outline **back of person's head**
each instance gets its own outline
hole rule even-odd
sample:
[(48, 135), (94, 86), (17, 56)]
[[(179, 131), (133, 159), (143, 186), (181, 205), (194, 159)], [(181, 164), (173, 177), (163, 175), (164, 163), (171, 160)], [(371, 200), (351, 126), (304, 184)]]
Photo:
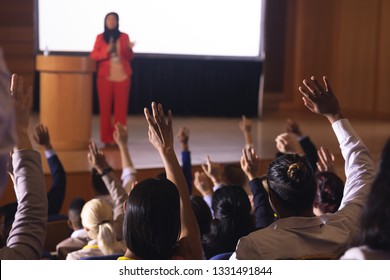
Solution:
[(4, 190), (7, 177), (7, 164), (10, 152), (16, 142), (15, 121), (13, 105), (9, 90), (10, 86), (9, 82), (10, 78), (10, 74), (6, 66), (5, 61), (3, 57), (3, 51), (0, 46), (0, 198)]
[(69, 207), (68, 210), (68, 219), (70, 223), (70, 225), (73, 229), (74, 230), (82, 229), (83, 227), (81, 219), (81, 212), (86, 202), (84, 199), (80, 198), (74, 198), (71, 202)]
[(130, 251), (142, 259), (170, 259), (173, 255), (174, 250), (178, 240), (180, 231), (180, 199), (178, 191), (175, 185), (167, 179), (157, 179), (151, 178), (139, 182), (130, 193), (127, 202), (125, 219), (124, 224), (124, 233), (126, 244)]
[(251, 207), (249, 199), (246, 193), (242, 187), (237, 185), (231, 185), (220, 188), (214, 192), (212, 200), (212, 208), (214, 212), (214, 218), (211, 223), (209, 233), (203, 237), (202, 243), (206, 258), (209, 258), (220, 253), (234, 251), (239, 238), (248, 234), (254, 230), (253, 218), (250, 213)]
[(96, 197), (97, 196), (102, 195), (108, 195), (109, 193), (109, 192), (105, 185), (104, 181), (103, 181), (101, 176), (95, 168), (92, 168), (91, 172), (91, 176), (92, 186), (95, 192)]
[(210, 229), (210, 224), (212, 219), (212, 215), (210, 209), (207, 204), (204, 200), (203, 197), (195, 195), (191, 195), (190, 198), (191, 206), (197, 220), (201, 236), (208, 233)]
[(317, 183), (317, 189), (313, 205), (313, 207), (318, 209), (322, 214), (329, 213), (333, 213), (337, 211), (340, 206), (343, 197), (344, 183), (335, 173), (331, 172), (320, 172), (315, 175), (316, 185)]
[(112, 224), (113, 222), (113, 213), (112, 209), (104, 200), (98, 199), (93, 199), (85, 203), (81, 213), (81, 218), (83, 226), (86, 230), (89, 238), (96, 240), (98, 244), (99, 248), (105, 255), (114, 253), (116, 245), (116, 235)]
[(368, 246), (373, 249), (384, 250), (390, 250), (390, 170), (390, 140), (389, 138), (383, 149), (379, 163), (378, 170), (372, 186), (371, 190), (364, 208), (363, 213), (360, 235), (360, 243)]
[(298, 213), (305, 210), (312, 209), (314, 198), (316, 191), (316, 185), (312, 169), (307, 159), (296, 154), (285, 154), (279, 157), (278, 157), (270, 164), (267, 175), (268, 185), (271, 197), (275, 196), (284, 209), (288, 209), (291, 213)]

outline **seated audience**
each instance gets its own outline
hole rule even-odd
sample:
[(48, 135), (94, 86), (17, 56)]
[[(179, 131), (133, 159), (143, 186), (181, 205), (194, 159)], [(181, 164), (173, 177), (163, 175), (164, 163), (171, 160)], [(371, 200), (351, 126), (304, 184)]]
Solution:
[(86, 202), (83, 198), (74, 198), (71, 202), (68, 211), (68, 222), (69, 228), (73, 231), (70, 237), (62, 241), (56, 246), (57, 258), (64, 260), (68, 254), (74, 251), (82, 249), (88, 243), (89, 239), (87, 233), (82, 224), (81, 217), (81, 213), (82, 209)]
[(9, 75), (3, 59), (1, 48), (0, 51), (0, 164), (0, 194), (2, 194), (5, 186), (7, 173), (7, 164), (9, 157), (9, 152), (13, 149), (12, 158), (12, 164), (14, 180), (14, 188), (18, 203), (14, 221), (7, 240), (5, 246), (0, 249), (0, 259), (4, 260), (9, 259), (40, 259), (42, 254), (45, 237), (48, 211), (46, 192), (40, 154), (32, 149), (32, 145), (29, 139), (28, 130), (30, 105), (32, 98), (32, 87), (25, 91), (23, 85), (23, 78), (13, 74), (11, 84), (11, 98), (8, 88), (8, 82), (3, 78)]
[(318, 151), (319, 159), (317, 163), (318, 171), (315, 176), (316, 181), (317, 189), (313, 205), (313, 211), (315, 215), (319, 216), (326, 213), (332, 213), (336, 212), (339, 208), (343, 197), (344, 186), (344, 182), (338, 177), (334, 171), (334, 161), (335, 157), (328, 149), (324, 147), (320, 147)]
[(124, 215), (123, 204), (126, 201), (127, 195), (120, 182), (116, 177), (112, 169), (108, 164), (102, 151), (98, 149), (95, 143), (92, 141), (89, 147), (88, 159), (90, 163), (97, 171), (101, 176), (110, 195), (114, 203), (113, 209), (105, 200), (97, 198), (88, 201), (84, 206), (81, 213), (81, 219), (83, 226), (86, 231), (88, 236), (91, 240), (80, 250), (68, 254), (66, 260), (76, 260), (84, 257), (108, 255), (122, 253), (126, 250), (123, 242), (117, 242), (123, 239), (123, 233), (122, 231)]
[(215, 191), (212, 198), (212, 206), (214, 217), (210, 225), (210, 232), (203, 237), (202, 244), (205, 256), (208, 259), (220, 253), (233, 252), (239, 239), (243, 236), (247, 235), (255, 229), (252, 215), (251, 214), (251, 206), (247, 194), (241, 186), (235, 185), (227, 185), (229, 186), (224, 186)]
[(270, 225), (275, 219), (274, 213), (271, 206), (268, 198), (268, 194), (264, 186), (263, 187), (262, 179), (260, 175), (260, 159), (252, 147), (247, 145), (243, 150), (243, 153), (240, 161), (242, 169), (245, 173), (249, 180), (249, 186), (252, 193), (253, 200), (253, 204), (255, 220), (255, 225), (256, 229), (264, 228)]
[[(47, 194), (48, 206), (48, 213), (49, 217), (59, 214), (65, 197), (66, 185), (66, 174), (62, 164), (53, 147), (51, 143), (50, 138), (49, 131), (47, 127), (41, 124), (35, 126), (35, 131), (33, 137), (35, 141), (38, 145), (43, 146), (45, 150), (45, 154), (50, 170), (51, 177), (52, 181), (50, 190)], [(17, 201), (10, 203), (3, 206), (1, 208), (5, 215), (5, 224), (4, 226), (5, 236), (7, 236), (10, 229), (14, 220), (15, 214), (17, 210)]]
[(202, 259), (202, 250), (198, 225), (190, 205), (189, 193), (184, 175), (175, 154), (173, 140), (172, 113), (168, 110), (168, 120), (166, 120), (162, 105), (152, 102), (152, 114), (145, 108), (145, 116), (149, 126), (149, 140), (159, 153), (163, 161), (167, 179), (147, 179), (140, 182), (131, 191), (127, 201), (124, 228), (124, 235), (127, 247), (126, 254), (118, 259), (150, 259), (154, 260), (161, 259)]
[(363, 210), (362, 220), (356, 246), (348, 249), (340, 259), (390, 260), (390, 206), (389, 202), (390, 198), (390, 138), (385, 145), (382, 152), (377, 173), (374, 180), (371, 191), (369, 194)]
[(270, 164), (267, 176), (270, 202), (279, 219), (266, 228), (253, 232), (239, 240), (236, 250), (230, 259), (290, 259), (313, 258), (337, 258), (343, 253), (350, 242), (357, 236), (359, 229), (360, 216), (374, 175), (374, 169), (370, 154), (360, 138), (356, 134), (347, 119), (343, 118), (338, 102), (326, 78), (323, 77), (325, 88), (313, 76), (310, 81), (304, 80), (305, 87), (298, 87), (302, 94), (305, 106), (315, 113), (325, 116), (331, 124), (340, 145), (345, 162), (345, 169), (347, 181), (345, 185), (344, 196), (339, 211), (333, 214), (326, 214), (316, 217), (313, 212), (313, 204), (316, 188), (313, 170), (306, 159), (296, 154), (286, 154), (279, 157)]

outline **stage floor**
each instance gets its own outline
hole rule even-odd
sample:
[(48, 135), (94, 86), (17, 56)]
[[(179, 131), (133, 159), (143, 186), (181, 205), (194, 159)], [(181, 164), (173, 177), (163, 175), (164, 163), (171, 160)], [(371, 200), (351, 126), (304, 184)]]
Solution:
[[(175, 135), (181, 126), (186, 126), (190, 131), (189, 144), (193, 165), (198, 165), (205, 162), (207, 155), (213, 160), (221, 163), (238, 162), (241, 155), (244, 139), (238, 125), (240, 118), (234, 118), (178, 117), (174, 116), (173, 123)], [(304, 109), (302, 112), (288, 111), (269, 113), (260, 118), (252, 118), (253, 128), (253, 138), (256, 151), (262, 159), (272, 159), (276, 153), (276, 149), (274, 140), (277, 135), (285, 131), (287, 118), (290, 117), (298, 122), (303, 133), (309, 135), (317, 147), (325, 146), (331, 149), (339, 158), (337, 162), (342, 168), (342, 162), (336, 138), (328, 122), (325, 118), (311, 113)], [(128, 117), (129, 148), (132, 159), (137, 169), (162, 168), (162, 162), (153, 146), (148, 142), (147, 129), (147, 123), (143, 115), (133, 115)], [(383, 145), (390, 136), (390, 122), (377, 120), (357, 119), (352, 118), (351, 121), (355, 129), (369, 148), (375, 160), (379, 157)], [(57, 150), (67, 172), (82, 172), (90, 170), (87, 158), (87, 150), (71, 151), (65, 151)], [(109, 163), (116, 169), (120, 169), (120, 159), (118, 150), (104, 150)], [(99, 116), (93, 115), (92, 138), (102, 148), (99, 133)], [(180, 160), (180, 145), (175, 137), (175, 150)], [(38, 115), (33, 115), (31, 127), (40, 120)], [(48, 172), (47, 164), (43, 160), (44, 172)]]

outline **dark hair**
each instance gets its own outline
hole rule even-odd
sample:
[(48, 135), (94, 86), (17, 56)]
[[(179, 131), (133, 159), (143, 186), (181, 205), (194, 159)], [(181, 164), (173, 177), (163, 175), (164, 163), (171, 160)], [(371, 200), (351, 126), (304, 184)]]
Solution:
[(71, 202), (68, 209), (68, 218), (72, 223), (74, 227), (82, 229), (83, 227), (81, 220), (81, 213), (82, 209), (86, 202), (83, 198), (82, 198), (76, 197), (78, 198), (74, 198)]
[(360, 235), (360, 243), (367, 245), (372, 249), (390, 250), (390, 170), (390, 138), (384, 146), (380, 159), (378, 171), (375, 178), (369, 195), (363, 211), (362, 221)]
[(106, 187), (104, 182), (101, 177), (101, 176), (95, 168), (92, 168), (91, 173), (92, 186), (94, 190), (96, 195), (108, 195), (109, 193), (109, 192)]
[[(104, 30), (103, 37), (105, 42), (109, 44), (110, 38), (113, 38), (114, 42), (118, 39), (121, 33), (119, 30), (119, 16), (118, 14), (114, 12), (107, 13), (104, 19)], [(108, 29), (106, 25), (106, 20), (108, 16), (109, 16), (111, 15), (115, 16), (117, 21), (117, 25), (116, 28), (112, 29)]]
[(131, 192), (127, 201), (126, 214), (124, 222), (124, 234), (127, 247), (136, 255), (143, 259), (169, 259), (173, 256), (173, 251), (177, 243), (180, 231), (180, 199), (178, 191), (175, 185), (167, 179), (161, 180), (152, 178), (144, 180), (137, 184)]
[(267, 180), (269, 188), (272, 194), (276, 195), (284, 207), (292, 211), (298, 211), (306, 210), (313, 207), (313, 203), (316, 190), (316, 186), (313, 171), (307, 159), (296, 154), (285, 154), (277, 158), (269, 165), (267, 176)]
[(209, 207), (205, 201), (204, 201), (203, 197), (195, 195), (191, 195), (190, 198), (191, 206), (197, 220), (199, 228), (201, 235), (202, 236), (208, 233), (210, 229), (210, 224), (212, 219), (212, 215)]
[(314, 201), (313, 206), (318, 207), (322, 213), (333, 213), (337, 211), (340, 206), (343, 197), (344, 183), (335, 173), (331, 172), (320, 172), (315, 175), (317, 189)]
[(248, 234), (255, 229), (253, 219), (250, 213), (251, 207), (249, 199), (244, 189), (240, 186), (234, 185), (225, 186), (214, 192), (212, 200), (212, 208), (214, 212), (214, 218), (211, 223), (209, 233), (203, 237), (202, 241), (205, 257), (208, 259), (217, 254), (227, 252), (233, 252), (235, 249), (239, 238)]

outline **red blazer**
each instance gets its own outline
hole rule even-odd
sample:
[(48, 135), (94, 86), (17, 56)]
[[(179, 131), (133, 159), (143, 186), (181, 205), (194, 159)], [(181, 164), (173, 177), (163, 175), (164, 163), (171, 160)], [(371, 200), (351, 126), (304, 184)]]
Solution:
[[(98, 68), (97, 75), (106, 77), (109, 76), (110, 66), (110, 57), (107, 52), (108, 44), (104, 41), (103, 34), (97, 35), (93, 50), (90, 55), (90, 57), (98, 62)], [(129, 48), (130, 42), (129, 36), (125, 33), (121, 33), (121, 34), (118, 40), (120, 45), (120, 51), (119, 56), (123, 66), (123, 68), (127, 76), (130, 77), (132, 73), (131, 62), (133, 55), (133, 51)]]

